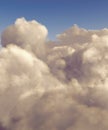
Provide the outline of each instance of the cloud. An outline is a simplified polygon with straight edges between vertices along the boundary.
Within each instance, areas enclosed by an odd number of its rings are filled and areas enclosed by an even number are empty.
[[[37,56],[43,55],[42,54],[43,53],[44,55],[45,50],[44,43],[46,39],[47,34],[48,32],[45,26],[41,25],[41,24],[34,20],[26,22],[25,18],[20,18],[15,21],[15,24],[8,27],[3,31],[1,39],[1,43],[5,48],[8,44],[12,44],[11,43],[21,47],[35,52]],[[41,50],[41,54],[40,53]]]
[[[47,31],[46,27],[35,21],[27,21],[23,18],[16,20],[15,24],[8,27],[3,31],[1,38],[1,42],[2,46],[0,52],[0,119],[0,130],[92,130],[108,130],[108,106],[107,102],[108,98],[108,43],[108,29],[96,30],[87,30],[79,27],[75,25],[61,34],[57,35],[58,39],[56,42],[47,41]]]

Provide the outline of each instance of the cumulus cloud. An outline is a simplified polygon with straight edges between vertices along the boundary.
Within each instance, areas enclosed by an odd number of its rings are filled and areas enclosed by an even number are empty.
[[[96,30],[87,30],[79,27],[75,25],[61,34],[57,36],[58,40],[55,42],[47,41],[47,31],[46,27],[35,21],[27,21],[23,18],[21,18],[16,20],[15,24],[11,25],[4,30],[1,37],[1,42],[2,46],[0,52],[0,119],[0,130],[92,130],[108,130],[108,106],[107,102],[108,98],[108,42],[108,29]]]
[[[32,51],[36,53],[37,56],[39,56],[45,53],[45,49],[44,45],[45,45],[44,43],[46,39],[47,34],[48,32],[45,26],[41,25],[41,24],[34,20],[26,22],[25,18],[20,18],[15,21],[15,24],[8,27],[3,31],[1,40],[1,44],[5,47],[9,44],[14,44],[23,48],[25,48]],[[40,52],[41,50],[41,54]]]

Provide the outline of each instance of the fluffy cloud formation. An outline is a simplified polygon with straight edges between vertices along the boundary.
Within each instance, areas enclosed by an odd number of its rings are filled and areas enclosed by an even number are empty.
[[[8,27],[2,34],[1,41],[2,47],[0,51],[0,118],[0,130],[92,130],[108,130],[108,106],[107,102],[108,98],[108,44],[108,29],[98,30],[88,30],[80,28],[76,25],[71,28],[67,30],[63,33],[58,35],[58,42],[51,42],[46,40],[47,33],[47,29],[42,25],[35,21],[27,21],[23,18],[16,20],[15,24]]]
[[[8,44],[12,44],[11,43],[21,47],[22,48],[30,50],[36,53],[36,55],[40,56],[40,55],[44,54],[45,52],[44,41],[45,43],[46,37],[48,32],[45,26],[42,25],[34,20],[30,21],[27,22],[24,18],[19,18],[21,19],[17,19],[14,25],[8,27],[3,31],[1,41],[2,44],[5,48]],[[41,50],[41,54],[40,53]]]

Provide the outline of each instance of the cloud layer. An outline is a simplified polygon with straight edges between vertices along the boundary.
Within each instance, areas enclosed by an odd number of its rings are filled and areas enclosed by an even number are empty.
[[[0,130],[92,130],[108,130],[108,102],[108,70],[108,29],[96,30],[87,30],[79,27],[75,25],[61,34],[57,36],[58,40],[55,42],[47,41],[47,31],[46,27],[35,21],[27,21],[23,18],[21,18],[16,20],[15,24],[8,27],[4,30],[1,37],[1,41],[2,47],[0,51],[0,118]]]

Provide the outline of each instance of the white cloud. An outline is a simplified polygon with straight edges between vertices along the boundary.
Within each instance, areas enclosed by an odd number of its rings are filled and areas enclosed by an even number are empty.
[[[107,102],[108,98],[108,44],[108,29],[96,30],[88,30],[80,28],[76,24],[71,28],[67,30],[62,34],[58,35],[59,40],[56,42],[49,42],[47,43],[46,39],[47,33],[47,29],[42,25],[35,21],[27,21],[23,18],[16,20],[15,24],[8,27],[2,34],[1,41],[3,46],[0,51],[0,118],[0,129],[11,130],[92,130],[108,130],[108,106]]]
[[[25,48],[29,50],[34,51],[35,54],[36,52],[36,55],[40,57],[40,55],[41,55],[45,53],[45,51],[44,42],[45,42],[48,31],[47,31],[46,27],[35,21],[36,20],[31,21],[27,21],[23,18],[21,18],[16,20],[15,24],[8,27],[3,31],[1,39],[1,42],[3,46],[7,46],[9,44],[14,44],[19,46],[23,48]],[[41,51],[41,54],[40,53]]]

